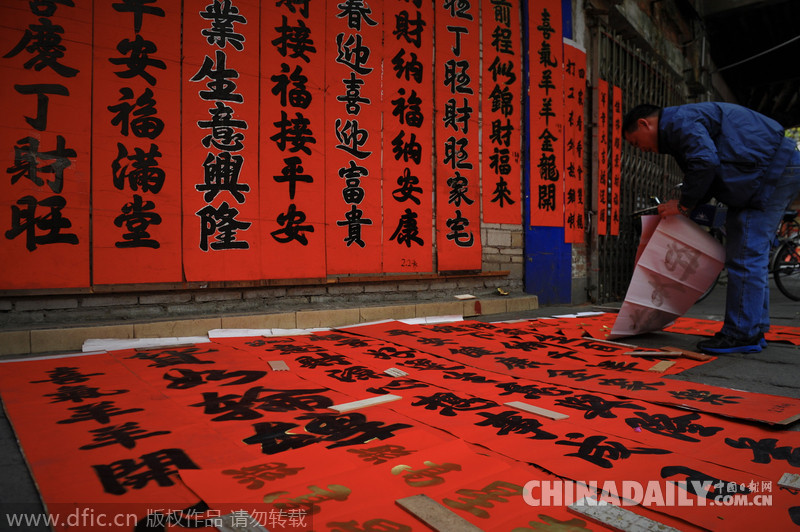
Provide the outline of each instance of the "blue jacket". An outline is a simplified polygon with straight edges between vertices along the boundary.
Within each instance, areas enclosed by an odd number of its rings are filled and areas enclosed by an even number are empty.
[[[706,102],[663,108],[658,123],[659,152],[672,155],[685,175],[679,203],[685,207],[691,208],[713,197],[730,207],[763,209],[763,200],[769,197],[796,147],[792,140],[784,136],[784,129],[778,122],[742,106],[726,103]]]

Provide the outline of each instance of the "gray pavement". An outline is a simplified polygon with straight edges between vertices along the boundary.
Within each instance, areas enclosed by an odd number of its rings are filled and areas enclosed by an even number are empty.
[[[800,398],[800,346],[772,342],[761,354],[736,354],[721,356],[710,362],[670,377],[677,379],[739,390],[775,395]],[[12,504],[15,512],[43,512],[36,487],[21,453],[12,429],[2,410],[0,417],[0,514]],[[641,347],[658,347],[671,346],[694,351],[696,343],[703,337],[661,331],[627,338],[619,341]],[[591,305],[571,306],[543,306],[539,309],[512,313],[483,316],[477,319],[483,321],[495,321],[541,317],[597,310],[612,310],[620,307],[621,303],[597,307]],[[800,302],[791,301],[773,287],[771,301],[771,320],[774,325],[800,326]],[[721,321],[724,313],[725,287],[720,285],[716,287],[710,296],[690,309],[686,316]],[[23,529],[35,532],[46,532],[49,528],[41,526]],[[800,430],[800,421],[786,427],[786,430]],[[58,452],[57,434],[53,434],[54,452]],[[12,530],[4,522],[0,521],[0,530]]]

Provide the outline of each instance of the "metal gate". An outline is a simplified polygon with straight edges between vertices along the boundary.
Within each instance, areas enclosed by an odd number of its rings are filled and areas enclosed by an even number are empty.
[[[681,174],[672,157],[642,152],[623,142],[621,165],[622,173],[620,187],[620,236],[597,235],[596,227],[592,228],[590,248],[591,276],[590,280],[591,294],[596,302],[601,303],[623,300],[633,272],[635,255],[641,231],[640,220],[631,214],[638,210],[652,205],[652,196],[665,200],[677,196],[676,186],[681,180]],[[592,29],[595,59],[593,83],[598,77],[622,89],[623,113],[638,103],[649,103],[661,106],[679,105],[686,102],[686,86],[682,77],[654,54],[638,45],[631,39],[626,39],[599,21]],[[596,175],[592,182],[592,189],[597,185]],[[590,190],[591,198],[596,194],[595,190]]]

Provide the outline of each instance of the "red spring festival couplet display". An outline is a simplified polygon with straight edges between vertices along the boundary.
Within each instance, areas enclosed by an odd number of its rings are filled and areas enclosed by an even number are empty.
[[[480,12],[478,3],[456,2],[436,3],[435,97],[438,111],[434,126],[436,137],[436,197],[437,253],[439,271],[476,270],[481,268],[479,153],[480,30]]]
[[[482,190],[483,222],[521,224],[521,120],[522,67],[520,23],[520,5],[518,1],[482,0],[484,56],[481,101],[483,116],[482,142],[483,154],[481,163],[483,185]]]
[[[183,93],[182,100],[183,143],[182,177],[184,269],[187,281],[252,280],[260,277],[259,251],[263,235],[259,218],[258,173],[258,79],[259,3],[253,0],[238,0],[234,2],[210,3],[206,0],[186,0],[183,11]],[[224,20],[230,31],[219,31],[218,20]]]
[[[91,41],[92,3],[84,1],[35,6],[36,2],[1,2],[0,10],[4,30],[0,33],[0,69],[4,102],[4,118],[0,131],[3,177],[0,181],[0,262],[4,267],[0,289],[68,288],[89,286],[90,265],[90,142],[92,54]]]
[[[433,170],[432,163],[434,104],[433,87],[433,0],[423,0],[417,3],[386,2],[384,15],[383,138],[383,241],[383,272],[430,272],[433,268]]]
[[[610,193],[609,200],[611,205],[610,220],[610,235],[619,235],[620,219],[620,193],[621,171],[622,131],[622,91],[620,87],[616,86],[611,86],[611,93],[612,98],[611,103],[612,107],[611,118],[611,158]]]
[[[563,101],[562,56],[562,20],[560,0],[547,0],[533,3],[529,6],[530,54],[530,198],[531,226],[563,227],[564,206]]]
[[[102,2],[96,3],[94,30],[92,141],[93,176],[92,220],[93,284],[117,284],[159,282],[177,282],[182,281],[180,145],[180,56],[181,16],[169,1],[149,3],[147,10],[138,10],[125,3]]]
[[[307,2],[261,3],[262,30],[261,39],[260,180],[261,220],[264,225],[262,251],[263,277],[267,279],[321,277],[325,276],[325,158],[327,154],[324,116],[325,64],[326,36],[325,32],[326,10],[318,2],[312,10]]]
[[[565,39],[564,46],[565,106],[564,113],[565,140],[564,145],[565,163],[565,243],[584,243],[585,219],[585,205],[584,196],[585,190],[584,139],[585,135],[584,108],[586,84],[586,53]]]
[[[608,83],[601,78],[596,89],[598,106],[595,116],[597,127],[596,140],[598,147],[597,157],[598,173],[598,187],[597,191],[598,215],[597,231],[599,235],[608,235],[609,181],[609,165],[608,156],[609,150],[608,127],[608,95]]]
[[[327,88],[324,125],[327,150],[325,164],[327,244],[327,274],[376,273],[381,271],[382,222],[381,203],[381,52],[383,33],[383,0],[371,0],[367,2],[325,2],[328,11],[325,42]]]

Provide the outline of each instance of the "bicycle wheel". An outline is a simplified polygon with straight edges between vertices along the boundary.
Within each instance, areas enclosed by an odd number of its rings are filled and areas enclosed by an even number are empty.
[[[775,256],[773,268],[774,278],[777,286],[782,293],[787,297],[795,301],[800,301],[800,240],[787,240],[782,243]]]

